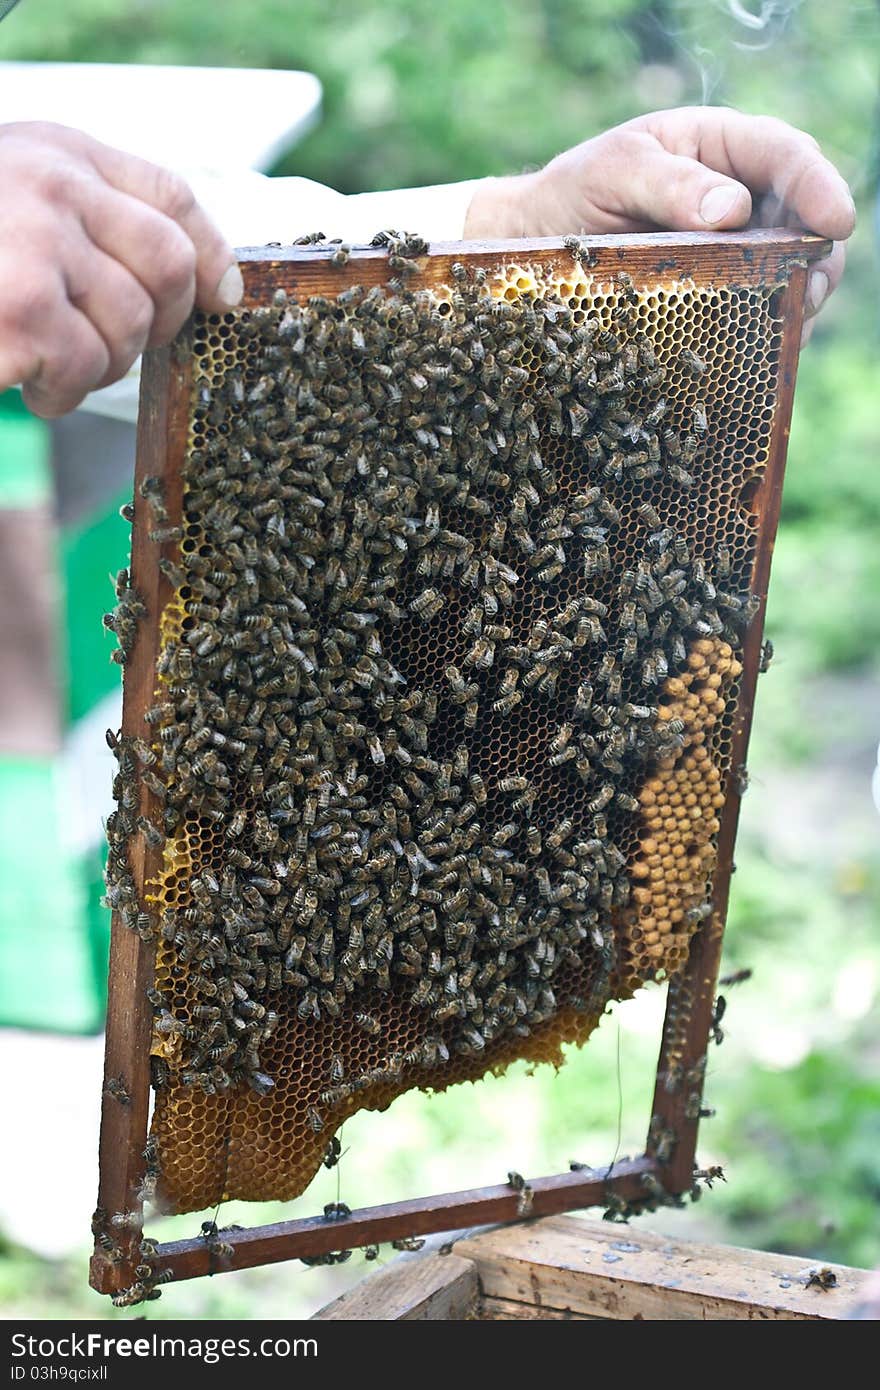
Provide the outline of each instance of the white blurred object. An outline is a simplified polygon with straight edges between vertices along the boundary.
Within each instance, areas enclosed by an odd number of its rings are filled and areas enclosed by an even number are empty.
[[[97,1182],[97,1151],[103,1065],[103,1037],[71,1038],[0,1029],[0,1109],[10,1120],[0,1148],[0,1228],[5,1236],[49,1258],[90,1246],[90,1216],[94,1207]]]
[[[188,171],[268,168],[315,124],[320,110],[322,86],[315,74],[299,71],[109,64],[0,62],[0,122],[47,120],[80,129],[98,139],[162,165]]]
[[[873,774],[872,783],[872,793],[875,806],[880,814],[880,746],[878,746],[877,763]]]
[[[117,765],[104,736],[106,729],[120,729],[122,712],[122,692],[120,688],[109,693],[91,710],[71,726],[66,735],[59,762],[61,805],[71,809],[59,818],[64,842],[71,854],[80,855],[89,853],[103,844],[105,819],[113,809],[112,785]]]
[[[854,1022],[868,1016],[874,1007],[877,992],[878,972],[876,962],[870,956],[857,956],[844,962],[838,970],[832,994],[832,1008],[837,1017],[847,1022]]]

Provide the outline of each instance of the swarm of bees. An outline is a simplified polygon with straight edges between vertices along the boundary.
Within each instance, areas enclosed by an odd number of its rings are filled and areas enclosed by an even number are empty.
[[[270,1106],[297,1028],[330,1039],[321,1074],[299,1107],[313,1168],[339,1160],[330,1136],[357,1106],[415,1084],[441,1086],[528,1050],[562,1016],[593,1026],[609,1002],[663,968],[662,945],[639,956],[640,924],[655,881],[633,877],[648,778],[706,744],[697,779],[711,763],[706,732],[688,709],[711,697],[716,722],[732,707],[742,634],[758,608],[748,589],[754,541],[720,511],[711,544],[695,543],[686,517],[706,499],[713,411],[702,399],[710,365],[688,347],[662,362],[638,312],[639,297],[627,274],[616,275],[607,313],[587,314],[553,292],[510,302],[493,294],[486,273],[453,264],[445,293],[408,289],[426,244],[389,231],[375,240],[388,251],[391,288],[354,287],[299,303],[279,290],[270,304],[230,318],[238,349],[221,367],[196,345],[191,440],[183,471],[183,516],[172,517],[160,482],[145,477],[134,510],[166,553],[159,563],[175,597],[164,614],[154,702],[141,737],[108,736],[119,766],[109,826],[108,900],[128,927],[157,945],[157,976],[151,992],[159,1101],[168,1089],[221,1098],[248,1091]],[[684,944],[707,916],[718,786],[704,816],[706,852],[666,910]],[[127,851],[137,836],[167,865],[143,902],[135,890]],[[124,574],[112,624],[126,650],[142,606]],[[680,409],[663,387],[674,375],[691,403]],[[710,676],[716,652],[726,652],[726,676]],[[411,1031],[387,1031],[392,1005]],[[332,266],[344,266],[350,248],[334,244]],[[151,812],[140,814],[140,786],[149,788]],[[370,1062],[354,1066],[352,1036]]]
[[[172,1271],[159,1265],[159,1252],[155,1243],[141,1234],[142,1215],[140,1211],[114,1214],[112,1218],[99,1206],[92,1215],[91,1228],[97,1247],[112,1264],[121,1264],[127,1257],[117,1241],[126,1230],[136,1233],[135,1238],[141,1237],[136,1245],[138,1262],[134,1267],[135,1281],[118,1292],[111,1298],[115,1307],[131,1307],[145,1301],[154,1301],[161,1297],[160,1285],[171,1281]]]
[[[633,1218],[648,1212],[655,1212],[664,1207],[683,1208],[686,1204],[686,1198],[682,1193],[670,1193],[653,1174],[645,1173],[639,1181],[644,1194],[627,1200],[613,1191],[608,1192],[602,1219],[614,1223],[627,1224]],[[689,1195],[694,1200],[697,1189],[693,1189]]]

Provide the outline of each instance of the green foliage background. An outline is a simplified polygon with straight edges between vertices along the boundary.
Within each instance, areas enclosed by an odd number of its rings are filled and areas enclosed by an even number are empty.
[[[653,108],[704,101],[772,113],[812,131],[852,183],[862,217],[847,277],[802,360],[768,623],[780,657],[760,689],[752,756],[755,787],[745,805],[731,912],[729,965],[752,965],[756,978],[730,1001],[728,1041],[712,1059],[708,1091],[719,1117],[704,1128],[705,1159],[724,1162],[731,1181],[671,1227],[747,1244],[866,1265],[880,1258],[880,1085],[876,1079],[880,1032],[873,1006],[880,969],[878,831],[868,798],[872,738],[880,737],[880,416],[877,409],[877,275],[871,229],[878,98],[880,12],[862,0],[792,0],[787,6],[698,0],[376,0],[262,0],[211,6],[181,0],[26,0],[0,30],[0,58],[299,67],[317,72],[326,90],[323,120],[277,171],[301,173],[351,192],[522,170],[620,120]],[[458,1162],[455,1183],[496,1179],[509,1167],[548,1172],[574,1155],[604,1163],[617,1142],[617,1037],[613,1020],[557,1077],[512,1075],[438,1100],[406,1096],[389,1114],[352,1125],[343,1194],[353,1205],[449,1183],[449,1163]],[[202,1288],[174,1289],[149,1315],[294,1312],[330,1293],[323,1271],[233,1277]],[[22,1312],[41,1297],[47,1315],[98,1310],[82,1290],[82,1263],[51,1271],[23,1252],[0,1252],[0,1297]],[[657,1037],[620,1010],[624,1147],[638,1145]],[[306,1212],[336,1195],[328,1189],[295,1208]],[[828,800],[809,810],[817,785]]]

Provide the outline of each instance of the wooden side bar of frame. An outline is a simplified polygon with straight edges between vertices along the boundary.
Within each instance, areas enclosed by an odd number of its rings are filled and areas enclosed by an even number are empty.
[[[725,234],[652,234],[581,239],[591,254],[591,274],[600,280],[621,270],[664,288],[680,280],[750,286],[777,286],[783,333],[769,460],[759,487],[745,501],[761,531],[752,588],[762,599],[762,611],[747,635],[733,755],[734,764],[744,762],[760,653],[763,607],[779,510],[808,263],[827,254],[828,242],[782,229]],[[140,1213],[150,1101],[149,1051],[153,1014],[145,994],[153,979],[154,949],[125,927],[116,911],[113,918],[96,1234],[118,1213]],[[517,1218],[517,1197],[508,1186],[431,1197],[355,1212],[343,1221],[329,1223],[320,1218],[223,1233],[234,1254],[220,1264],[200,1238],[160,1246],[158,1264],[178,1279],[336,1251],[374,1242]],[[661,1165],[653,1155],[650,1135],[645,1156],[615,1165],[612,1172],[579,1172],[532,1180],[535,1215],[545,1216],[607,1202],[611,1193],[625,1202],[646,1194],[642,1178],[649,1174],[674,1195],[690,1188],[699,1120],[688,1101],[697,1083],[670,1085],[669,1055],[672,1037],[667,1010],[653,1111],[678,1138],[671,1161]],[[181,518],[181,465],[186,451],[191,405],[191,374],[186,329],[176,345],[144,355],[135,488],[150,474],[162,478],[171,525]],[[334,294],[354,284],[385,284],[388,277],[387,254],[379,248],[354,248],[346,266],[329,274],[325,248],[271,246],[240,251],[247,309],[268,303],[279,287],[301,299],[317,293]],[[673,989],[688,1013],[682,1067],[702,1084],[739,807],[738,797],[730,796],[723,811],[712,920],[694,939],[687,968]],[[151,543],[145,506],[137,506],[132,539],[132,580],[148,609],[126,666],[122,733],[142,737],[144,710],[153,703],[160,615],[171,596],[171,585],[158,569],[159,557],[173,558],[176,545]],[[453,262],[492,270],[512,260],[563,270],[571,256],[559,239],[432,244],[409,288],[416,289],[448,284]],[[133,1224],[112,1231],[113,1254],[98,1237],[89,1275],[94,1288],[110,1294],[133,1284],[141,1231]],[[160,869],[160,852],[137,845],[130,863],[139,894]],[[140,812],[151,815],[152,793],[142,789]]]
[[[662,1127],[677,1134],[676,1150],[664,1171],[663,1183],[670,1192],[682,1193],[690,1187],[697,1144],[700,1106],[734,860],[734,849],[742,796],[734,781],[730,786],[722,813],[714,884],[713,915],[693,938],[686,968],[670,986],[670,998],[676,998],[689,1020],[684,1044],[672,1070],[670,1055],[673,1039],[668,1005],[658,1066],[652,1113],[662,1120]],[[783,327],[776,402],[767,466],[757,488],[742,499],[762,540],[756,550],[751,589],[760,599],[760,609],[745,638],[742,651],[743,673],[732,740],[731,767],[745,767],[762,649],[764,619],[772,556],[779,520],[803,314],[807,269],[804,263],[793,266],[779,306]],[[647,1153],[654,1149],[649,1131]]]

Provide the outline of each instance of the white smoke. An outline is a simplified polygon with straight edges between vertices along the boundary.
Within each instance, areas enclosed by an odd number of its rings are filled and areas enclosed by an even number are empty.
[[[722,6],[736,23],[760,37],[748,42],[732,38],[734,47],[751,51],[758,51],[768,48],[779,38],[803,3],[803,0],[756,0],[756,4],[750,4],[743,0],[721,0]]]

